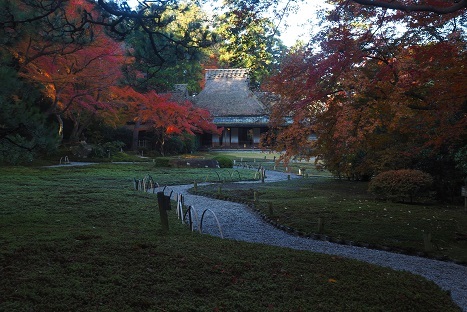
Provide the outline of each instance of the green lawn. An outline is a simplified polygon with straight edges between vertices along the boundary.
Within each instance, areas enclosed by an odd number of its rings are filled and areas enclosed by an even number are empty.
[[[467,214],[462,206],[455,206],[433,202],[413,205],[376,200],[367,192],[368,184],[364,182],[355,182],[322,177],[310,177],[275,183],[248,185],[240,185],[224,184],[222,188],[223,196],[235,200],[252,202],[256,191],[259,201],[255,207],[269,217],[273,222],[290,227],[305,235],[321,234],[336,240],[350,241],[380,248],[389,247],[396,250],[417,254],[423,253],[429,256],[454,260],[467,264],[467,240],[459,240],[458,232],[466,234],[467,226]],[[217,187],[207,186],[197,190],[207,196],[217,196]],[[432,250],[426,250],[424,242],[424,233],[432,236]],[[318,226],[321,220],[322,227]]]
[[[192,233],[177,221],[173,209],[170,215],[170,232],[164,235],[161,230],[154,195],[134,191],[132,180],[149,174],[162,185],[167,184],[190,183],[195,180],[218,180],[218,175],[231,176],[227,171],[156,168],[151,164],[120,165],[104,164],[85,167],[39,168],[11,167],[0,167],[0,311],[266,311],[334,311],[338,310],[379,311],[459,311],[446,292],[421,277],[342,258],[227,240]],[[240,171],[242,178],[248,178],[249,172]]]

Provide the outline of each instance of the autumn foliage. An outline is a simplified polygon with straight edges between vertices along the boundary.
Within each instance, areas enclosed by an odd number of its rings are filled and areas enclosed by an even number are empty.
[[[212,119],[208,111],[194,107],[189,101],[175,101],[170,94],[161,95],[152,90],[144,93],[136,91],[133,87],[127,86],[122,87],[116,86],[111,89],[113,101],[122,105],[123,109],[123,113],[122,117],[127,120],[131,120],[135,122],[134,132],[135,139],[137,137],[140,126],[144,124],[149,125],[155,132],[157,136],[161,154],[164,154],[164,146],[167,139],[171,136],[185,133],[191,135],[204,132],[213,133],[218,133],[219,131],[216,126],[212,123]]]
[[[319,45],[301,49],[289,55],[283,63],[281,70],[269,81],[268,89],[281,94],[281,102],[274,107],[272,115],[273,130],[264,138],[263,145],[280,150],[286,150],[285,157],[300,156],[316,156],[325,162],[327,168],[338,176],[356,180],[365,179],[384,171],[411,168],[422,169],[436,177],[438,187],[454,189],[461,179],[453,161],[455,153],[467,143],[467,92],[465,88],[467,80],[465,32],[454,25],[462,19],[461,11],[454,15],[440,17],[433,14],[417,12],[410,16],[401,11],[391,11],[373,7],[364,7],[344,1],[333,1],[338,5],[325,16],[326,29],[315,38]],[[316,134],[317,141],[310,140],[311,134]]]
[[[14,60],[10,62],[21,78],[35,85],[43,94],[42,106],[48,121],[56,120],[59,139],[75,143],[86,138],[85,132],[91,125],[104,124],[111,126],[121,126],[130,121],[136,122],[136,137],[141,124],[150,125],[158,135],[162,151],[165,140],[170,136],[186,134],[191,135],[205,131],[217,133],[217,128],[213,125],[209,112],[195,108],[189,101],[174,101],[168,94],[164,95],[158,94],[150,84],[138,89],[129,85],[138,83],[137,79],[130,79],[129,72],[133,71],[136,76],[144,80],[149,75],[135,69],[136,57],[130,55],[134,49],[131,45],[132,41],[115,41],[116,32],[122,34],[127,31],[122,28],[116,29],[116,23],[121,23],[121,19],[115,23],[109,24],[108,16],[96,2],[84,0],[71,0],[67,1],[14,1],[3,9],[7,10],[0,17],[4,38],[0,41],[2,64],[4,58]],[[68,130],[65,136],[64,131],[68,125]]]

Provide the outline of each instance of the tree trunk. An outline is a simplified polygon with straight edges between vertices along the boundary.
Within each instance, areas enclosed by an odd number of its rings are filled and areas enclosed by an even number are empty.
[[[63,120],[60,115],[60,113],[59,115],[58,113],[54,115],[56,116],[59,126],[58,133],[60,140],[61,143],[63,140],[63,130],[64,126],[63,124]]]
[[[75,143],[79,141],[79,122],[73,120],[73,127],[72,131],[70,135],[69,141],[73,143]]]
[[[132,144],[131,148],[133,151],[137,151],[138,149],[139,134],[139,130],[141,125],[141,118],[138,118],[135,123],[133,131]]]
[[[164,154],[164,145],[165,143],[164,136],[162,136],[161,143],[161,147],[160,151],[162,156],[166,156]]]
[[[83,132],[85,128],[87,128],[90,124],[89,122],[85,124],[81,123],[82,124],[77,123],[74,123],[74,127],[71,134],[70,139],[71,142],[79,142]]]

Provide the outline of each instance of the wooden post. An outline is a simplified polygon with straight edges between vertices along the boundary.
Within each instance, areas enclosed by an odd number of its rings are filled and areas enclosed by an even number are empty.
[[[256,203],[258,199],[257,197],[257,193],[258,192],[254,191],[254,202]]]
[[[291,178],[290,173],[287,177],[288,180],[292,179]]]
[[[169,229],[168,216],[167,212],[168,208],[168,204],[170,208],[170,198],[168,198],[168,202],[167,204],[167,199],[163,192],[158,192],[157,194],[159,210],[161,221],[162,231],[166,233]]]
[[[323,233],[324,224],[323,220],[324,219],[320,217],[319,219],[318,217],[318,227],[317,229],[318,233]]]
[[[467,186],[463,186],[461,190],[461,194],[464,198],[464,205],[465,211],[467,214]]]
[[[222,189],[220,185],[218,187],[218,195],[221,195],[222,191]]]
[[[431,233],[423,233],[424,247],[425,252],[429,252],[433,251],[433,246],[432,242]]]
[[[270,202],[268,202],[268,207],[269,215],[272,216],[273,214],[273,204]]]
[[[197,183],[198,182],[194,181],[194,191],[197,192]]]

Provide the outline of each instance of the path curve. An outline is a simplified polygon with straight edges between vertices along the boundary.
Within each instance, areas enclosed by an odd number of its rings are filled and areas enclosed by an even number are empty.
[[[377,250],[339,244],[295,236],[278,229],[263,220],[254,212],[244,204],[231,202],[189,194],[188,189],[192,188],[192,185],[181,185],[179,186],[168,186],[166,192],[172,190],[176,193],[183,194],[185,198],[185,205],[194,207],[199,215],[208,208],[214,211],[221,225],[224,238],[283,247],[345,257],[358,260],[401,271],[406,271],[420,275],[434,282],[443,289],[449,291],[454,302],[461,307],[462,311],[467,312],[467,267],[453,263]],[[203,224],[203,232],[215,236],[221,236],[214,218],[210,214],[206,214]],[[277,172],[268,171],[266,182],[286,180],[288,174]]]

